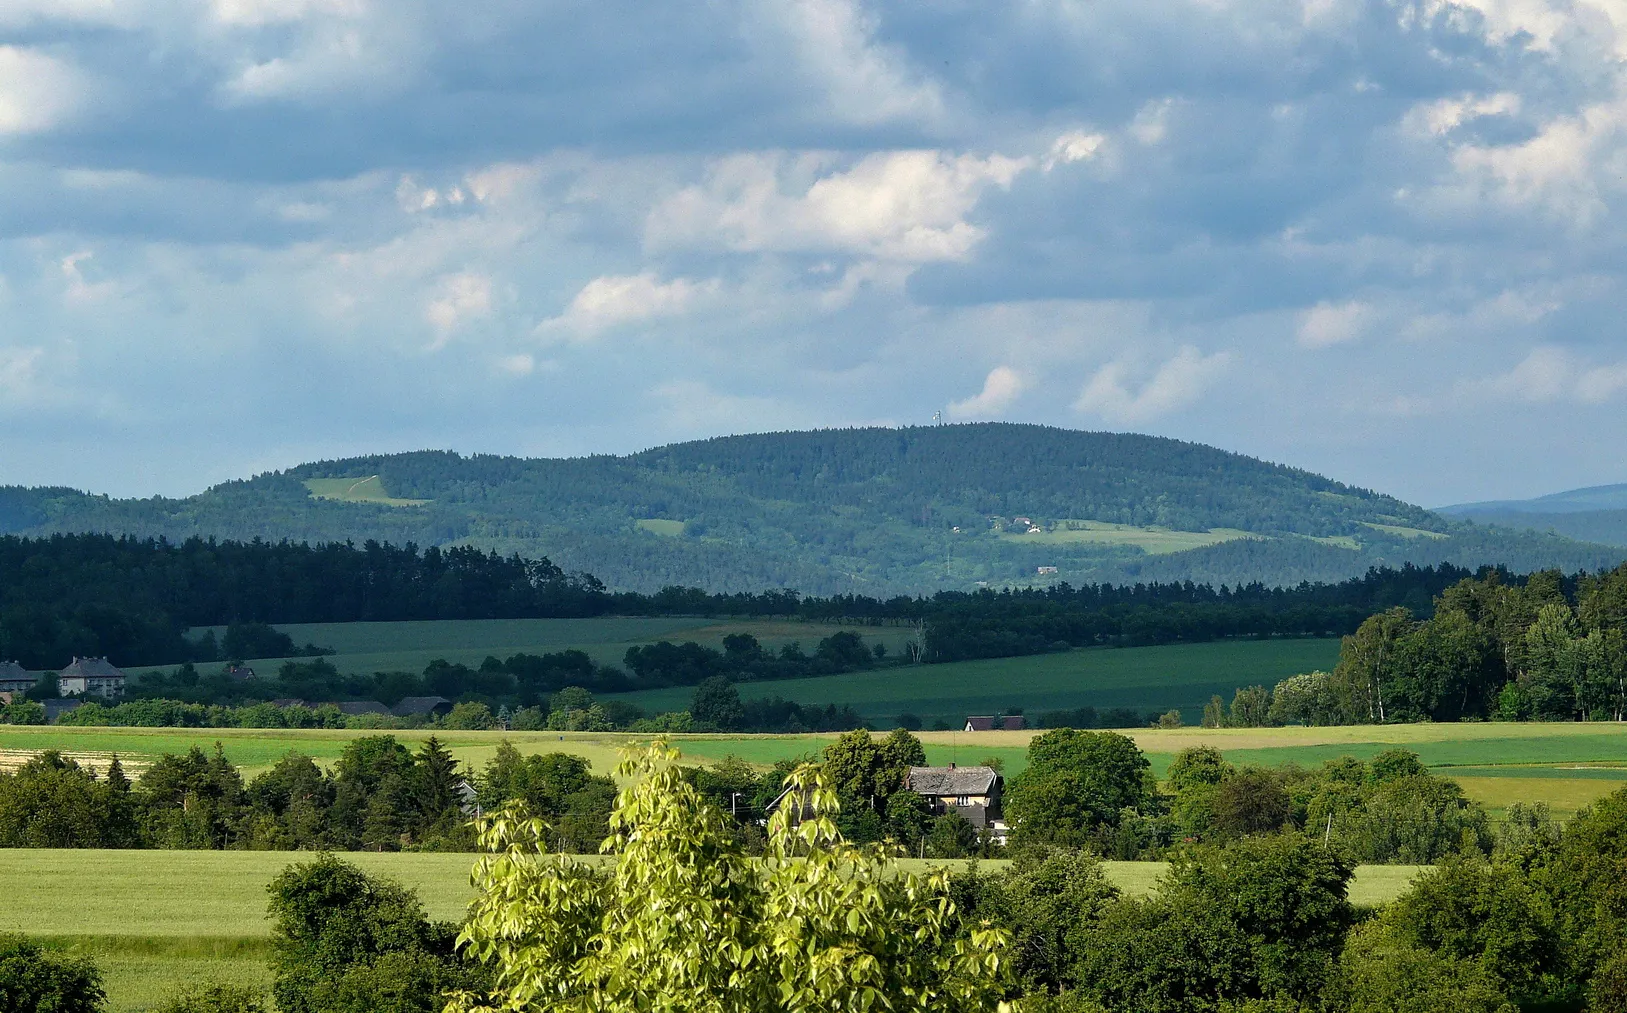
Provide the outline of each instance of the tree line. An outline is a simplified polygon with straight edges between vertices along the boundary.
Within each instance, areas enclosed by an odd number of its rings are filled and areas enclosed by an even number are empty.
[[[1067,647],[1197,641],[1236,636],[1311,636],[1351,633],[1370,613],[1399,605],[1425,615],[1434,596],[1472,572],[1448,565],[1377,570],[1343,583],[1274,588],[1258,584],[1221,588],[1184,582],[937,593],[931,597],[803,596],[789,589],[754,593],[716,593],[674,586],[651,594],[611,593],[592,575],[566,572],[550,561],[471,549],[339,543],[241,542],[192,539],[179,543],[103,535],[61,535],[37,539],[0,537],[0,657],[34,669],[58,669],[75,656],[105,656],[126,667],[320,654],[319,645],[296,645],[266,624],[642,615],[699,615],[918,625],[922,632],[911,660],[930,662],[1036,653]],[[225,639],[186,637],[187,629],[228,626]]]
[[[786,780],[803,804],[781,809],[752,840],[738,833],[729,811],[660,745],[624,760],[616,774],[627,786],[609,814],[603,848],[615,862],[585,862],[554,851],[555,824],[514,803],[477,819],[476,897],[461,925],[432,922],[413,893],[329,855],[288,867],[270,886],[272,996],[282,1013],[426,1013],[548,1009],[640,1013],[750,1013],[892,1008],[938,1013],[1511,1013],[1521,1010],[1627,1011],[1627,790],[1617,791],[1561,827],[1534,809],[1514,812],[1487,854],[1464,853],[1421,872],[1401,897],[1375,911],[1351,903],[1352,855],[1292,826],[1231,828],[1225,836],[1182,841],[1153,892],[1130,896],[1112,884],[1095,854],[1054,840],[1020,846],[1009,869],[915,872],[897,867],[892,853],[846,839],[838,824],[870,784],[837,782],[904,758],[899,736],[864,756],[850,749],[791,771]],[[0,989],[20,1010],[101,1013],[101,976],[91,963],[9,938],[0,940]],[[1076,732],[1053,737],[1033,758],[1047,784],[1085,755],[1128,784],[1137,765],[1115,738]],[[198,983],[162,1007],[164,1013],[260,1013],[270,1005],[254,989]],[[1375,760],[1361,776],[1381,785],[1418,776],[1399,754]],[[1187,785],[1217,788],[1233,779],[1209,757],[1189,756]]]
[[[1217,697],[1207,710],[1205,724],[1333,724],[1468,720],[1627,721],[1627,566],[1606,572],[1567,576],[1553,570],[1517,577],[1495,570],[1459,580],[1443,590],[1423,617],[1402,606],[1373,613],[1344,639],[1334,671],[1297,674],[1268,691],[1262,687],[1241,688],[1228,715]]]

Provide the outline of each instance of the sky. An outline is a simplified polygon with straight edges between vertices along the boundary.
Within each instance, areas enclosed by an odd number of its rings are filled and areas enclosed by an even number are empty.
[[[60,484],[123,496],[174,495],[302,461],[427,447],[536,456],[620,452],[716,434],[816,427],[1005,420],[1172,435],[1287,463],[1431,506],[1627,480],[1627,228],[1627,0],[737,0],[565,3],[543,0],[0,0],[0,484]]]

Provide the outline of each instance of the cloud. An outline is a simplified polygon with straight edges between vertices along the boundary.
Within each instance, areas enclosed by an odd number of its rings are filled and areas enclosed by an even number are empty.
[[[716,278],[698,282],[680,278],[664,283],[652,272],[637,275],[603,276],[588,282],[573,298],[563,314],[539,326],[539,334],[562,331],[579,339],[593,338],[605,330],[626,324],[680,316],[719,293],[720,283]]]
[[[1512,369],[1505,373],[1464,382],[1459,387],[1459,395],[1482,406],[1488,398],[1543,404],[1565,402],[1590,405],[1604,403],[1627,391],[1627,362],[1591,366],[1566,349],[1555,346],[1541,346],[1534,349]]]
[[[0,136],[41,132],[57,127],[77,112],[87,91],[81,75],[70,65],[45,53],[23,47],[0,45]]]
[[[841,121],[861,125],[878,125],[900,120],[930,122],[942,114],[943,101],[935,82],[911,71],[903,49],[879,45],[874,38],[876,19],[865,14],[853,0],[770,0],[758,14],[768,18],[776,34],[782,33],[795,58],[793,65],[822,96],[828,111]]]
[[[1002,365],[991,370],[985,380],[982,390],[977,394],[964,400],[953,402],[948,406],[948,417],[958,420],[983,419],[992,417],[1004,412],[1026,387],[1022,375],[1011,367]]]
[[[965,219],[989,186],[1005,188],[1034,161],[1025,157],[954,155],[934,150],[874,152],[843,171],[829,171],[819,155],[739,155],[713,165],[704,184],[684,189],[658,206],[649,217],[645,240],[651,248],[717,247],[740,252],[839,252],[915,263],[963,258],[982,237],[983,231]]]
[[[1371,308],[1360,302],[1353,301],[1339,304],[1320,303],[1308,310],[1302,315],[1297,331],[1297,340],[1303,347],[1317,349],[1353,341],[1362,335],[1372,314]]]
[[[483,274],[464,272],[445,277],[440,281],[437,295],[425,306],[425,317],[436,333],[436,339],[431,348],[437,349],[445,345],[453,333],[472,320],[489,316],[492,312],[492,280]]]
[[[1096,415],[1116,423],[1136,423],[1150,421],[1188,406],[1197,400],[1227,366],[1231,356],[1223,352],[1205,356],[1195,347],[1188,345],[1181,348],[1175,356],[1161,364],[1139,390],[1132,391],[1128,381],[1132,370],[1126,362],[1120,361],[1103,366],[1089,380],[1074,404],[1075,410]]]

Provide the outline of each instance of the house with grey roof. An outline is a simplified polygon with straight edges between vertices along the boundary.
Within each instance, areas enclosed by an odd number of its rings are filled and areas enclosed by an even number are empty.
[[[1003,789],[1003,778],[999,772],[988,766],[961,767],[952,763],[946,767],[909,767],[905,779],[905,787],[927,798],[935,812],[942,814],[953,813],[960,815],[980,831],[987,831],[997,843],[1004,843],[1007,827],[1001,819],[1001,797]]]
[[[22,695],[34,688],[40,680],[41,673],[29,672],[15,661],[0,661],[0,692]]]
[[[113,698],[123,693],[126,681],[125,673],[110,663],[105,657],[95,658],[81,658],[75,657],[70,665],[60,671],[58,678],[59,692],[64,696]]]
[[[454,704],[449,700],[441,696],[405,697],[390,711],[394,716],[406,718],[411,717],[436,718],[450,713]]]

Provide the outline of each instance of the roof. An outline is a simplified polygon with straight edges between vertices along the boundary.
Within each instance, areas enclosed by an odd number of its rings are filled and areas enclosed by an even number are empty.
[[[244,665],[232,665],[226,669],[225,674],[230,678],[240,681],[244,681],[256,678],[256,673],[252,667]]]
[[[309,707],[308,703],[302,699],[296,698],[277,698],[270,701],[271,705],[278,708],[297,707]]]
[[[75,709],[83,705],[83,701],[75,699],[49,699],[40,702],[45,708],[48,721],[54,721],[62,714]]]
[[[381,703],[374,701],[347,701],[336,704],[342,714],[350,715],[373,714],[390,715],[391,711]]]
[[[908,769],[906,780],[907,787],[919,794],[937,796],[961,796],[988,795],[992,793],[1001,776],[992,768],[984,766],[956,767],[912,767]]]
[[[26,678],[33,678],[33,675],[16,662],[12,661],[0,661],[0,680],[20,680]]]
[[[390,712],[396,716],[405,717],[431,714],[438,709],[444,708],[450,709],[452,705],[451,701],[439,696],[426,696],[424,697],[407,697],[402,699]]]
[[[110,663],[105,657],[97,658],[76,658],[70,665],[61,670],[59,674],[60,678],[111,678],[124,679],[126,674]]]

